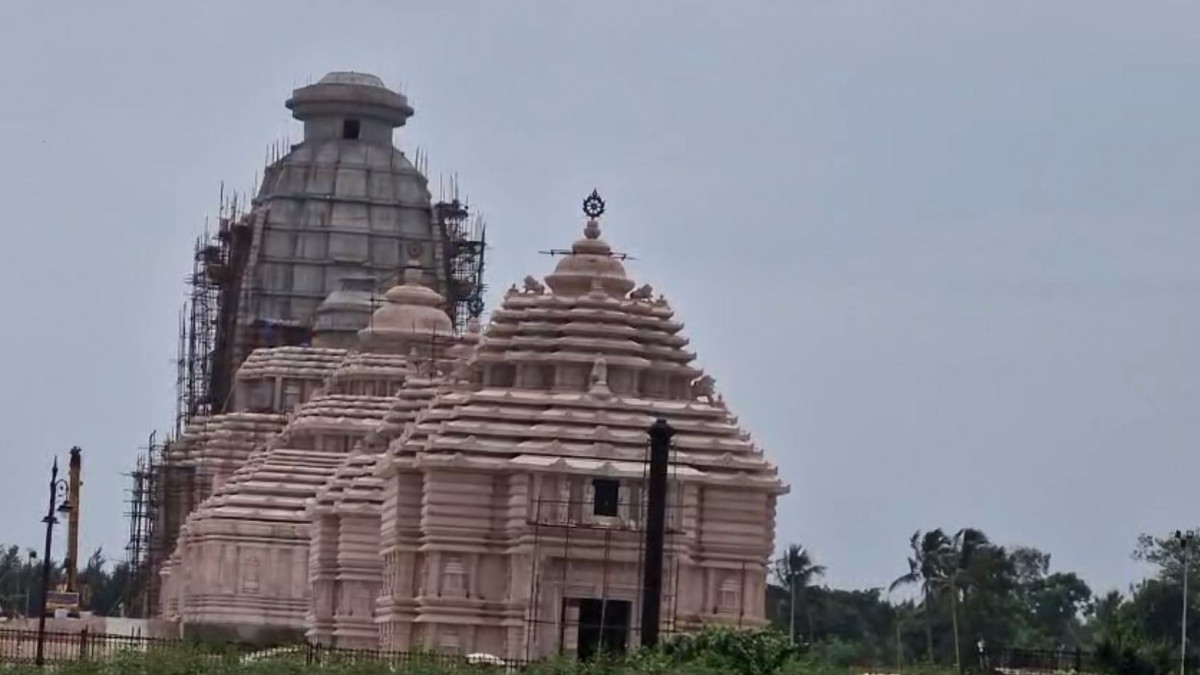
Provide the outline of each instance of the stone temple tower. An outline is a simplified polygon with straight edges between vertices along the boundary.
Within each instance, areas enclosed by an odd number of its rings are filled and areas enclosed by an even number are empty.
[[[374,76],[349,73],[331,73],[315,84],[296,90],[286,104],[304,125],[303,141],[268,168],[255,206],[260,215],[242,283],[244,303],[239,312],[242,334],[269,331],[272,326],[308,326],[321,300],[338,288],[341,277],[358,276],[365,272],[381,279],[392,276],[392,285],[401,262],[415,256],[431,269],[434,234],[431,222],[431,201],[425,178],[401,151],[392,145],[393,129],[404,125],[413,112],[404,96],[389,90]]]
[[[434,203],[424,174],[393,142],[393,135],[415,112],[404,95],[391,90],[375,75],[333,71],[312,85],[296,89],[285,104],[303,125],[303,140],[267,165],[261,186],[246,212],[220,220],[220,231],[209,245],[197,247],[197,275],[206,289],[192,294],[191,315],[204,314],[186,334],[180,361],[204,361],[200,366],[181,367],[181,420],[225,410],[236,368],[255,348],[309,343],[317,306],[351,279],[360,288],[366,278],[379,296],[399,281],[401,269],[411,260],[420,263],[424,282],[448,299],[446,309],[459,327],[482,311],[483,223],[471,220],[459,199]]]
[[[175,539],[188,514],[245,463],[250,452],[281,429],[289,410],[312,395],[330,372],[332,355],[358,345],[358,334],[387,301],[386,292],[406,280],[429,288],[440,304],[433,310],[450,319],[441,332],[460,334],[483,312],[484,224],[459,198],[455,179],[439,200],[432,199],[420,152],[412,159],[394,145],[394,134],[415,113],[406,96],[390,89],[375,75],[333,71],[311,85],[295,89],[285,105],[304,128],[301,142],[271,149],[260,186],[250,199],[222,196],[217,227],[197,240],[185,306],[180,319],[176,420],[167,443],[151,441],[135,472],[130,509],[129,561],[138,571],[138,607],[146,614],[157,604],[159,572],[175,548]],[[210,435],[219,443],[206,446]]]

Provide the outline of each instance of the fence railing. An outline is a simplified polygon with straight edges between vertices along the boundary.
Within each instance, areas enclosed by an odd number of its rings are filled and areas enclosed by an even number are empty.
[[[347,649],[308,643],[302,643],[271,648],[256,648],[243,644],[208,645],[206,651],[204,646],[177,639],[95,633],[83,632],[60,632],[48,631],[44,634],[43,661],[49,664],[88,660],[106,660],[123,653],[181,649],[189,645],[215,659],[237,658],[245,662],[279,660],[301,660],[308,665],[359,664],[376,664],[393,668],[426,665],[447,666],[461,664],[479,665],[484,670],[514,672],[528,665],[526,661],[504,659],[482,654],[463,655],[447,653]],[[5,629],[0,631],[0,664],[31,664],[36,662],[38,631]]]
[[[1093,656],[1089,653],[1078,649],[1069,650],[993,649],[984,651],[980,656],[982,669],[986,671],[997,672],[1075,673],[1095,672]]]
[[[312,643],[304,645],[306,664],[317,665],[333,663],[370,664],[378,664],[395,669],[401,667],[427,665],[449,666],[463,664],[485,667],[490,666],[506,672],[515,672],[531,664],[527,660],[506,659],[484,654],[462,654],[431,652],[413,652],[370,650],[360,650],[332,647]]]
[[[167,648],[177,644],[178,640],[164,639],[136,636],[92,633],[85,630],[78,632],[65,632],[45,631],[43,642],[43,660],[48,663],[80,660],[109,658],[119,653],[133,651],[146,651],[158,648]],[[0,663],[34,663],[37,655],[38,631],[5,629],[0,631]]]

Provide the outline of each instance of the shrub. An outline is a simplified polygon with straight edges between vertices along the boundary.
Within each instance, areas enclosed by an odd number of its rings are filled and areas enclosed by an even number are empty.
[[[662,650],[663,655],[676,664],[689,664],[742,675],[770,675],[779,671],[783,665],[798,654],[798,650],[781,634],[771,631],[747,631],[724,629],[706,629],[697,634],[681,636],[665,644]]]
[[[1108,675],[1158,675],[1172,672],[1173,665],[1170,647],[1164,643],[1138,640],[1105,638],[1097,646],[1094,658],[1099,671]]]

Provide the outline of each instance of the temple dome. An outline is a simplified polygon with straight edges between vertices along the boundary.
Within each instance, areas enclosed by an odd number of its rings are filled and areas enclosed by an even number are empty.
[[[345,84],[386,88],[382,80],[377,76],[367,73],[362,73],[351,71],[333,71],[322,77],[317,84]]]
[[[253,248],[257,257],[246,264],[242,287],[253,289],[254,302],[245,305],[250,314],[245,321],[293,322],[311,327],[317,307],[338,287],[339,278],[352,271],[376,277],[379,282],[392,278],[404,260],[397,253],[422,259],[429,269],[434,265],[434,243],[439,237],[431,216],[431,198],[426,177],[394,143],[394,131],[413,110],[401,94],[385,88],[377,77],[360,73],[332,73],[315,84],[295,90],[287,105],[303,123],[303,139],[267,166],[254,202],[254,229],[262,244]],[[237,338],[246,345],[257,344],[246,335]],[[374,288],[376,299],[387,289],[386,285]],[[436,280],[438,290],[446,290],[444,277]]]
[[[628,278],[623,265],[613,252],[609,244],[600,238],[599,221],[591,217],[584,228],[584,237],[574,242],[569,254],[559,261],[554,272],[546,277],[546,283],[554,293],[562,295],[581,295],[594,291],[599,291],[614,297],[622,297],[634,288],[635,282]]]
[[[413,113],[413,109],[404,95],[386,88],[380,78],[371,74],[340,71],[334,71],[321,78],[317,83],[294,90],[293,95],[286,103],[296,119],[305,121],[329,117],[350,117],[374,119],[393,127],[402,126]]]
[[[418,262],[412,261],[404,274],[404,283],[388,290],[384,297],[384,304],[373,313],[367,327],[358,332],[364,348],[381,343],[407,343],[416,338],[426,338],[432,336],[443,336],[449,338],[454,332],[453,323],[444,309],[445,300],[442,295],[421,283],[422,273]]]
[[[357,332],[367,325],[375,307],[374,296],[375,278],[369,275],[352,275],[339,279],[339,287],[328,295],[315,311],[313,334],[313,345],[319,347],[352,348],[357,338]]]

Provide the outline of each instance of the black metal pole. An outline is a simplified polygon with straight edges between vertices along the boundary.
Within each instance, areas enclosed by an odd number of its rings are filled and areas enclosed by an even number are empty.
[[[36,665],[40,666],[44,665],[44,650],[46,610],[51,568],[51,551],[53,526],[57,521],[55,516],[57,481],[57,458],[55,458],[51,474],[49,501],[47,514],[43,521],[46,525],[44,549],[44,555],[42,563],[42,585],[40,591],[38,632],[35,661]]]
[[[670,441],[675,431],[665,420],[660,418],[648,430],[650,441],[650,463],[647,490],[647,513],[644,562],[641,631],[641,644],[645,647],[655,647],[659,642],[665,525],[666,499]]]

